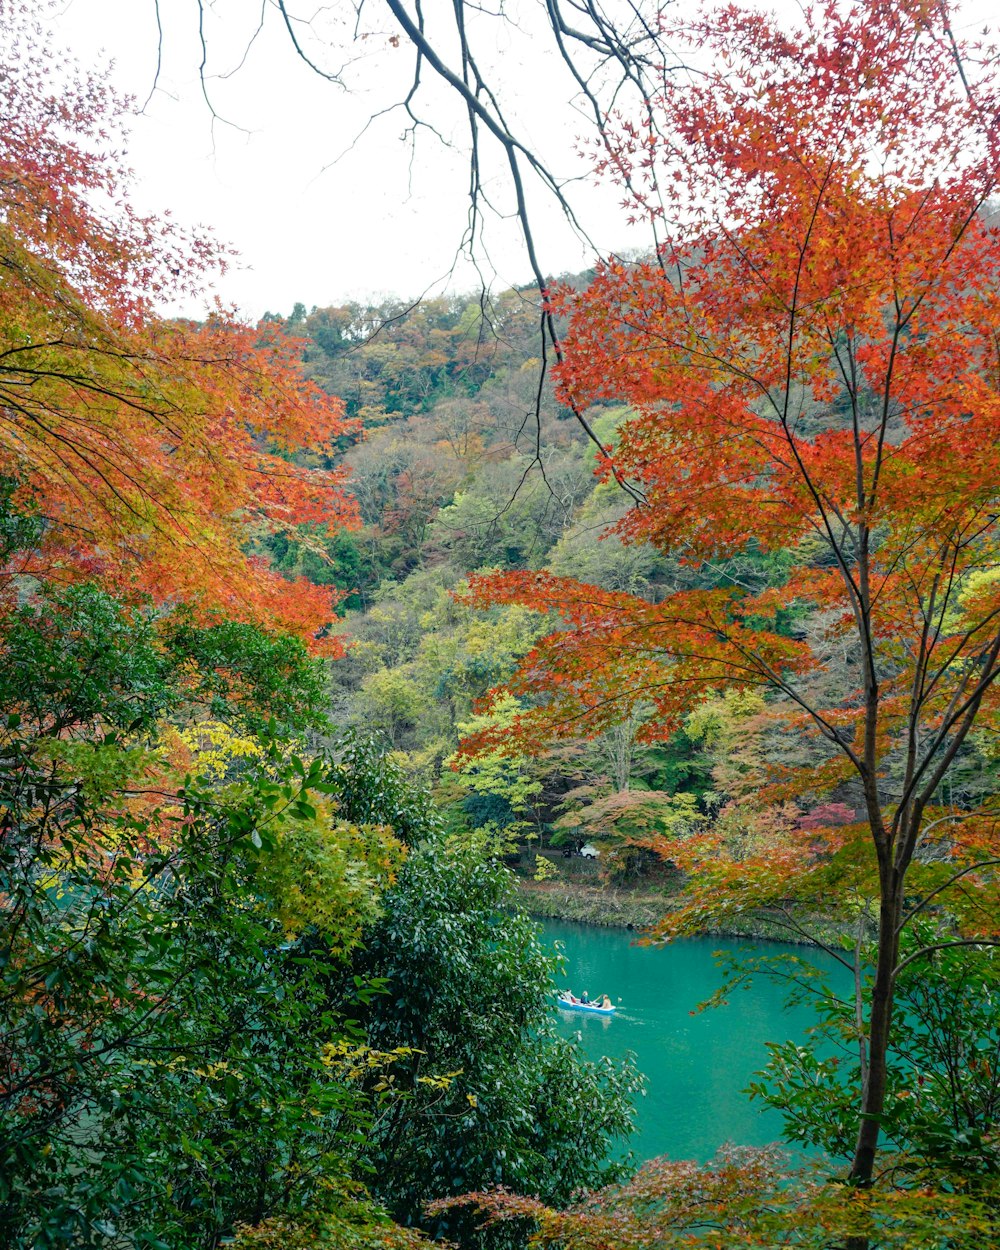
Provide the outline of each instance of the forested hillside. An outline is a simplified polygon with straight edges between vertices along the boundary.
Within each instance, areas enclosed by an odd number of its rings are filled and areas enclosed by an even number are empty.
[[[720,732],[753,736],[736,723],[752,718],[753,705],[715,707],[711,727],[702,714],[664,746],[636,745],[642,712],[593,741],[581,740],[552,754],[453,766],[461,735],[516,713],[516,701],[508,699],[484,719],[475,706],[492,688],[503,685],[550,622],[539,612],[512,606],[483,611],[461,602],[467,575],[492,570],[545,569],[658,599],[679,583],[680,565],[648,545],[625,545],[608,529],[630,507],[629,495],[596,476],[597,449],[555,397],[540,362],[539,305],[532,292],[509,291],[484,305],[474,296],[367,307],[297,308],[275,324],[300,339],[307,373],[361,421],[361,433],[335,459],[347,469],[361,519],[361,529],[337,535],[324,560],[286,538],[270,542],[280,568],[339,586],[346,657],[332,672],[332,705],[337,722],[378,730],[411,777],[432,785],[453,828],[496,830],[547,847],[598,838],[610,845],[650,830],[659,819],[690,821],[737,795],[712,781]],[[710,581],[733,577],[780,584],[781,562],[762,558],[712,570]],[[589,412],[592,430],[610,445],[625,409],[611,402]],[[622,882],[642,873],[648,856],[627,854],[610,871]]]
[[[792,797],[764,790],[777,769],[809,765],[823,754],[807,737],[784,735],[755,690],[721,691],[706,698],[666,735],[658,733],[654,708],[641,702],[597,735],[585,732],[515,755],[456,759],[462,737],[509,727],[525,703],[508,694],[486,711],[486,695],[507,684],[536,641],[552,629],[556,617],[526,603],[485,608],[467,596],[468,577],[539,570],[658,603],[687,590],[781,591],[796,557],[789,551],[746,548],[695,565],[650,543],[624,542],[613,527],[637,506],[627,493],[599,473],[597,449],[558,400],[541,366],[538,297],[512,291],[485,305],[474,295],[445,300],[295,311],[272,322],[300,338],[307,374],[331,394],[341,395],[362,429],[332,460],[347,469],[362,527],[336,536],[323,558],[285,537],[271,543],[279,568],[339,587],[346,656],[332,671],[332,705],[337,723],[376,730],[413,781],[431,786],[451,828],[501,833],[525,848],[598,846],[603,855],[600,878],[615,885],[670,885],[654,846],[656,836],[717,828],[744,846],[765,845],[769,836],[826,819],[850,821],[863,802],[858,785],[847,780],[814,785]],[[995,784],[990,754],[974,742],[964,748],[947,781],[957,802],[973,804]],[[601,441],[612,448],[629,410],[611,398],[589,409],[588,420]],[[779,633],[802,640],[820,626],[807,607],[790,601],[776,612]],[[816,404],[809,419],[818,428],[847,429],[851,415],[843,405],[833,416]],[[827,668],[831,686],[848,681],[846,652],[842,670]],[[591,274],[561,279],[572,290],[583,290]]]
[[[831,1],[787,20],[732,6],[696,16],[636,8],[639,35],[615,41],[600,9],[596,52],[641,89],[642,117],[597,110],[594,170],[653,231],[652,249],[521,290],[275,312],[252,324],[217,304],[198,322],[163,310],[206,290],[231,257],[211,235],[138,210],[124,151],[127,103],[101,74],[55,55],[31,5],[0,0],[0,1234],[10,1250],[417,1250],[433,1241],[460,1250],[977,1250],[1000,1243],[1000,498],[1000,48],[955,32],[945,4]],[[749,1091],[804,1160],[772,1146],[728,1145],[700,1162],[628,1153],[645,1077],[606,1031],[591,1058],[565,1016],[606,1029],[644,1029],[642,1013],[555,989],[563,964],[521,905],[528,893],[643,898],[657,1000],[671,1000],[664,1066],[696,1013],[666,985],[674,939],[756,930],[798,942],[730,956],[717,1007],[759,974],[774,976],[812,1022],[806,1036],[775,1036]],[[533,156],[509,138],[463,39],[459,95],[506,148],[513,177]],[[706,1051],[686,1099],[711,1120],[724,1065]],[[422,68],[430,53],[421,9],[386,0]],[[557,38],[583,39],[554,0],[545,7]],[[294,43],[308,25],[277,5]],[[692,75],[664,66],[682,50]]]

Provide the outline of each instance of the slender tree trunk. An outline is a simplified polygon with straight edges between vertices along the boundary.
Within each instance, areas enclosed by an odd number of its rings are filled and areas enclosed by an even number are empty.
[[[867,1187],[872,1180],[886,1096],[887,1068],[893,1010],[893,974],[898,958],[898,926],[901,914],[902,893],[895,870],[890,866],[881,874],[882,896],[880,904],[876,967],[872,989],[868,1039],[868,1070],[862,1093],[859,1129],[850,1172],[851,1182]]]
[[[887,1068],[893,1015],[894,973],[898,958],[898,926],[901,915],[903,897],[901,879],[894,866],[882,864],[880,870],[880,903],[876,966],[872,990],[868,1037],[867,1070],[862,1091],[859,1127],[849,1178],[854,1185],[866,1189],[872,1184],[887,1090]],[[847,1237],[843,1250],[870,1250],[870,1239],[865,1235]]]

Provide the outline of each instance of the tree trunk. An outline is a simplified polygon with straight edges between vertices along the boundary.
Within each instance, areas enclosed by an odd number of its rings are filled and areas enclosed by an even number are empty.
[[[872,990],[868,1038],[868,1057],[867,1072],[862,1091],[859,1126],[849,1177],[851,1183],[861,1188],[871,1187],[881,1131],[881,1124],[887,1089],[887,1067],[893,1014],[894,972],[898,958],[898,928],[902,907],[902,887],[892,866],[880,872],[880,905],[876,967]],[[844,1250],[869,1250],[870,1242],[868,1236],[850,1236],[844,1242]]]
[[[883,875],[880,907],[876,966],[871,998],[871,1010],[868,1033],[868,1071],[862,1094],[859,1129],[850,1174],[851,1183],[866,1187],[871,1183],[880,1133],[886,1093],[887,1065],[893,1009],[893,974],[898,958],[898,926],[901,914],[902,895],[894,871],[890,868]]]

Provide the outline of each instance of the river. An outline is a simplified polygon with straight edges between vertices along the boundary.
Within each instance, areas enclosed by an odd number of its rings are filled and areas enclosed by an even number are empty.
[[[631,1050],[648,1082],[647,1093],[637,1101],[637,1128],[630,1144],[639,1160],[665,1154],[678,1159],[708,1160],[723,1143],[758,1146],[779,1140],[781,1116],[741,1092],[767,1060],[766,1042],[804,1038],[814,1019],[809,1007],[785,1008],[782,988],[768,977],[756,976],[747,988],[736,989],[727,1004],[695,1015],[695,1008],[719,987],[723,977],[712,953],[722,948],[751,956],[792,951],[791,947],[724,938],[688,939],[657,947],[637,947],[627,931],[548,921],[543,926],[545,941],[561,944],[567,967],[558,984],[578,994],[586,988],[592,997],[606,992],[619,1007],[611,1018],[553,1010],[563,1036],[579,1035],[584,1051],[590,1058],[620,1057]],[[833,961],[821,954],[818,961],[829,967]]]

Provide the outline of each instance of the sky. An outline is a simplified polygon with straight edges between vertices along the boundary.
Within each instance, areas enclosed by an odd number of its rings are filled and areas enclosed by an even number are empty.
[[[293,0],[292,12],[313,20],[295,26],[304,50],[322,70],[338,71],[341,83],[322,80],[296,55],[272,0],[204,0],[205,54],[201,48],[198,0],[158,0],[164,35],[160,49],[154,0],[56,0],[51,24],[57,44],[72,51],[84,67],[110,67],[114,84],[137,99],[128,157],[137,177],[132,201],[145,213],[169,212],[183,224],[208,226],[241,257],[213,292],[253,319],[268,311],[288,314],[297,300],[309,306],[478,289],[482,276],[499,288],[531,280],[514,208],[509,183],[495,157],[485,154],[486,191],[494,205],[476,263],[457,255],[468,217],[466,123],[455,96],[425,68],[420,96],[435,131],[422,129],[411,144],[399,109],[378,115],[406,94],[413,57],[406,43],[394,47],[382,0],[366,0],[367,37],[351,42],[351,0]],[[595,254],[645,246],[649,237],[626,225],[617,189],[594,181],[575,141],[587,126],[571,101],[574,86],[537,26],[538,0],[506,0],[507,22],[482,15],[471,31],[487,68],[503,85],[512,128],[542,153],[559,176],[579,179],[572,192],[591,242],[581,240],[539,188],[528,188],[541,263],[548,274],[585,269]],[[957,25],[981,24],[990,0],[965,0]],[[430,30],[446,19],[451,0],[424,0]],[[329,51],[336,46],[353,48],[349,64]],[[205,304],[169,309],[199,316]],[[205,55],[207,101],[198,71]],[[778,0],[793,12],[795,0]],[[262,12],[264,24],[251,42]]]
[[[405,94],[412,57],[407,46],[395,48],[377,33],[359,45],[360,60],[345,73],[346,87],[322,80],[296,56],[274,9],[265,3],[265,24],[241,67],[233,74],[260,12],[257,0],[217,0],[206,14],[209,108],[197,73],[201,57],[196,0],[159,0],[164,33],[160,81],[154,92],[158,46],[154,0],[60,0],[52,26],[57,40],[86,66],[111,66],[114,83],[137,100],[128,158],[138,178],[133,199],[143,212],[170,211],[181,223],[208,225],[242,257],[215,290],[254,318],[268,310],[287,313],[297,300],[309,307],[394,295],[410,297],[446,289],[474,290],[481,278],[468,259],[455,261],[468,216],[466,122],[451,93],[426,76],[426,111],[442,138],[426,130],[417,135],[415,152],[404,136],[407,120],[399,111],[377,118],[364,129],[371,116]],[[572,87],[538,51],[542,41],[492,22],[483,42],[511,85],[519,132],[548,150],[562,175],[581,176],[589,169],[575,149],[575,136],[584,126],[567,102]],[[517,223],[507,219],[514,202],[500,169],[494,169],[487,187],[497,206],[477,258],[490,281],[502,287],[531,280]],[[542,263],[550,273],[586,268],[594,253],[537,192],[533,202]],[[595,244],[605,252],[641,243],[623,222],[618,193],[606,187],[584,195]],[[321,0],[299,0],[300,12],[324,13]],[[329,40],[342,42],[343,29],[330,29]]]

